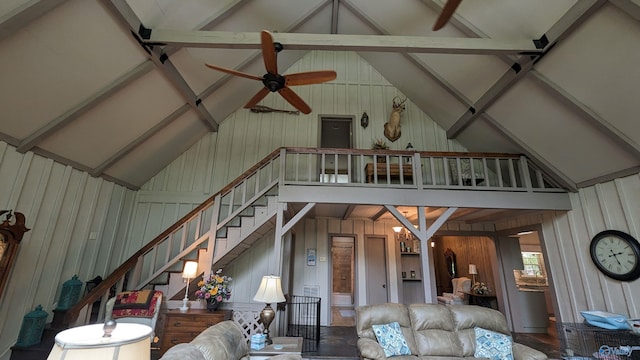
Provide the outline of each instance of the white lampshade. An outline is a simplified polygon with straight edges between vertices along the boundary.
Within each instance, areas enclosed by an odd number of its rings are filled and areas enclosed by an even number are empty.
[[[131,323],[120,323],[113,331],[111,337],[104,337],[103,324],[96,324],[71,328],[56,334],[55,343],[49,355],[47,360],[82,360],[89,359],[94,360],[137,359],[150,359],[150,335],[152,331],[151,326]]]
[[[192,279],[196,277],[197,271],[198,263],[195,261],[187,261],[184,266],[182,277],[185,278]]]
[[[474,275],[478,274],[477,269],[475,264],[469,264],[469,269],[468,273],[472,275]]]
[[[392,227],[393,231],[397,233],[398,233],[404,228],[401,226],[394,226],[396,227]]]
[[[281,285],[281,281],[280,277],[272,275],[263,276],[260,286],[256,294],[253,299],[255,301],[261,302],[269,304],[274,303],[284,302],[286,300],[283,293]]]

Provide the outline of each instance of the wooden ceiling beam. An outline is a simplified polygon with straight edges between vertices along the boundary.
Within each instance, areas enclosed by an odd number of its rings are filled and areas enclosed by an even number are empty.
[[[473,105],[472,101],[450,83],[442,76],[429,66],[415,54],[406,53],[402,53],[403,56],[426,75],[432,79],[456,99],[468,107]],[[365,11],[359,8],[347,0],[343,0],[342,4],[364,23],[376,31],[381,35],[390,35],[390,32],[385,29],[378,23],[370,17],[366,15]],[[428,109],[423,109],[426,113]],[[433,117],[431,113],[429,115]]]
[[[367,35],[323,34],[292,33],[273,33],[273,40],[284,45],[285,49],[298,50],[359,51],[385,52],[430,53],[466,54],[483,54],[487,55],[508,54],[522,54],[533,55],[541,53],[541,49],[537,47],[533,39],[443,38],[416,36]],[[152,30],[148,37],[144,38],[143,42],[154,45],[175,45],[187,47],[208,48],[259,49],[261,45],[259,32],[187,31],[157,28]]]
[[[145,45],[140,43],[157,68],[170,82],[179,92],[199,117],[211,131],[217,131],[219,124],[204,106],[201,99],[197,97],[189,85],[176,68],[169,58],[168,55],[158,48]],[[140,37],[145,37],[139,33],[147,32],[141,21],[125,0],[103,0],[101,1],[113,16],[140,41]]]

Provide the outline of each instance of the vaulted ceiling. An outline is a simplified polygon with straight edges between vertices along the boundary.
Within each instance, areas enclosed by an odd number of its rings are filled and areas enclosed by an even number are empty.
[[[219,124],[250,99],[261,85],[208,69],[202,65],[207,62],[254,74],[263,74],[259,30],[266,29],[288,49],[277,56],[281,72],[311,50],[355,51],[469,151],[524,153],[571,190],[637,172],[640,167],[640,122],[637,115],[640,51],[640,0],[567,0],[547,1],[507,0],[463,1],[448,25],[436,32],[430,30],[444,2],[436,0],[122,0],[4,0],[0,5],[0,139],[24,152],[31,151],[132,188],[139,187],[208,132],[217,131]]]

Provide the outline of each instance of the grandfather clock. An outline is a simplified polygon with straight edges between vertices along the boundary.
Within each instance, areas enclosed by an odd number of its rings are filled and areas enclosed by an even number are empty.
[[[12,210],[0,210],[0,216],[5,215],[5,220],[0,225],[0,298],[1,298],[17,253],[19,244],[23,237],[24,233],[30,230],[25,225],[25,218],[22,213],[16,212],[12,214]],[[13,216],[16,218],[12,223],[11,219]]]

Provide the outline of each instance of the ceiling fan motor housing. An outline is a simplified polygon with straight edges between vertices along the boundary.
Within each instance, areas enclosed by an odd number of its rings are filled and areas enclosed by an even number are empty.
[[[268,73],[263,76],[263,83],[266,88],[272,92],[275,92],[281,89],[285,86],[285,79],[283,75],[277,74]]]

